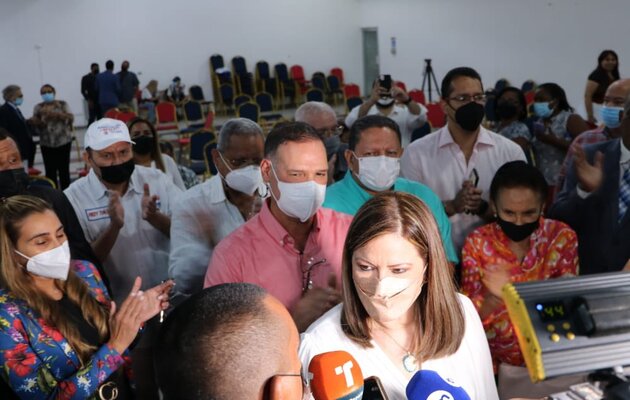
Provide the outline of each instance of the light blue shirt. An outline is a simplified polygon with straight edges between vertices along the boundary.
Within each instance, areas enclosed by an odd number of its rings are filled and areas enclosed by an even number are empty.
[[[420,183],[401,178],[397,178],[394,185],[394,191],[398,191],[413,194],[424,202],[432,212],[436,220],[448,259],[454,263],[458,263],[459,261],[452,242],[451,235],[451,228],[449,220],[444,210],[442,203],[436,194],[428,187]],[[336,211],[352,215],[354,216],[361,206],[373,196],[360,186],[353,177],[349,170],[343,179],[333,184],[327,188],[325,200],[322,207],[330,208]]]

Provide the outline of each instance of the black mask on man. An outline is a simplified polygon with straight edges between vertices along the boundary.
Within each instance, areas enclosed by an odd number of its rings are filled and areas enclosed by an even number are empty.
[[[467,104],[457,109],[455,113],[455,120],[463,129],[467,131],[472,132],[476,131],[483,119],[485,114],[484,110],[484,106],[476,102],[472,101]]]
[[[515,242],[519,242],[525,239],[531,235],[539,226],[539,219],[536,219],[536,221],[530,223],[519,225],[504,220],[497,216],[497,222],[502,230],[509,239]]]
[[[99,167],[101,172],[101,178],[106,182],[112,184],[119,184],[128,181],[133,172],[135,168],[135,164],[132,158],[130,160],[121,164],[110,166],[103,167]]]
[[[28,176],[23,168],[17,168],[8,170],[0,171],[0,198],[9,197],[20,194],[24,193],[28,185]]]
[[[134,138],[133,140],[135,144],[133,146],[133,151],[138,154],[143,155],[149,154],[152,150],[154,145],[154,139],[150,136],[143,136],[145,135]]]
[[[514,104],[510,102],[504,101],[506,102],[499,102],[497,106],[497,116],[501,119],[510,119],[517,115],[518,111],[518,107]]]

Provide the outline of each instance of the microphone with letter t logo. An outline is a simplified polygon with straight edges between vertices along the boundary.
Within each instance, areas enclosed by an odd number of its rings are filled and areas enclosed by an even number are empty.
[[[356,360],[348,353],[344,351],[334,351],[316,355],[311,361],[308,368],[309,376],[309,382],[312,394],[315,400],[361,400],[363,393],[363,377],[362,372]]]

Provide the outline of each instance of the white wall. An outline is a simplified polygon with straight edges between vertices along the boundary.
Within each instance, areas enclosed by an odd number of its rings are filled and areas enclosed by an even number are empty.
[[[80,125],[83,120],[83,106],[80,94],[80,77],[87,72],[92,61],[100,62],[102,70],[107,59],[114,59],[118,71],[122,59],[130,59],[132,71],[140,72],[141,86],[151,79],[159,79],[161,90],[178,74],[188,86],[201,83],[207,98],[211,96],[208,59],[211,54],[220,53],[228,60],[235,55],[245,56],[250,70],[260,58],[272,63],[303,64],[308,75],[317,70],[329,71],[332,66],[340,66],[346,71],[346,80],[362,84],[361,27],[378,27],[382,72],[392,74],[412,87],[420,87],[425,58],[432,58],[438,82],[449,68],[462,65],[472,66],[481,73],[486,85],[492,85],[499,77],[506,77],[518,86],[526,79],[557,82],[566,89],[572,105],[582,108],[582,93],[587,75],[595,67],[597,54],[604,48],[613,48],[620,54],[622,76],[630,73],[630,52],[626,44],[630,31],[630,2],[626,0],[266,0],[184,0],[180,1],[148,0],[2,0],[0,4],[0,88],[13,82],[22,85],[25,96],[25,115],[40,100],[39,89],[42,83],[52,83],[57,89],[59,98],[69,101]],[[397,55],[389,54],[391,36],[397,37]],[[41,45],[41,76],[35,44]]]
[[[210,55],[220,52],[228,63],[234,55],[243,55],[251,71],[258,60],[266,60],[272,65],[278,62],[303,65],[308,77],[318,69],[328,73],[333,66],[342,67],[350,81],[361,81],[361,34],[358,27],[357,0],[268,0],[264,1],[232,0],[228,1],[208,0],[161,1],[151,0],[21,0],[0,2],[0,52],[3,56],[0,62],[0,88],[15,82],[22,87],[25,98],[23,110],[29,116],[33,106],[40,101],[39,89],[42,83],[50,83],[57,88],[58,98],[68,101],[76,116],[78,124],[83,124],[83,104],[80,92],[80,78],[89,71],[90,62],[98,61],[103,71],[106,59],[114,59],[116,72],[125,58],[130,61],[132,71],[139,73],[142,88],[150,79],[158,79],[160,89],[165,89],[175,75],[179,75],[187,86],[200,83],[207,98],[211,98],[211,91],[208,60]],[[35,45],[41,45],[42,72],[41,77]]]
[[[391,73],[395,79],[404,80],[410,87],[421,87],[424,58],[431,58],[439,85],[445,73],[451,68],[464,65],[473,67],[480,73],[486,86],[493,86],[497,79],[505,77],[518,87],[527,79],[534,79],[537,83],[556,82],[566,90],[571,104],[577,109],[583,109],[583,93],[588,74],[595,68],[599,52],[606,48],[615,49],[620,58],[620,74],[626,77],[630,76],[630,50],[627,45],[630,34],[630,2],[626,0],[402,0],[393,1],[361,0],[361,27],[378,26],[381,66],[381,73]],[[389,54],[391,36],[397,37],[397,56]]]

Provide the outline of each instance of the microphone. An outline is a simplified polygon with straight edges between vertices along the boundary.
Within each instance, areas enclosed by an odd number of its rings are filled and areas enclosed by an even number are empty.
[[[470,396],[462,387],[458,386],[450,379],[443,379],[437,372],[430,370],[420,370],[412,377],[406,388],[406,392],[408,400],[471,400]]]
[[[357,362],[348,352],[342,351],[333,351],[316,355],[310,362],[308,369],[310,386],[312,394],[315,400],[361,400],[363,393],[363,377],[361,369]]]

